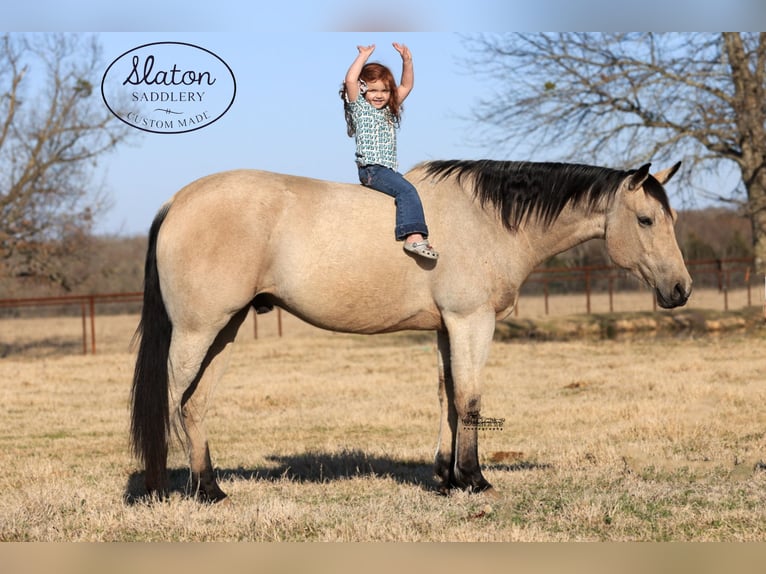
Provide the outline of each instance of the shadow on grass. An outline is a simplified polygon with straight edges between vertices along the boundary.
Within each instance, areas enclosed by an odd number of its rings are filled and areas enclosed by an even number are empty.
[[[270,456],[266,459],[275,466],[264,468],[216,468],[216,474],[220,482],[232,480],[257,480],[275,482],[285,480],[301,483],[329,483],[357,477],[389,478],[401,484],[416,486],[424,490],[436,493],[439,489],[434,474],[433,464],[420,461],[404,460],[383,456],[374,456],[358,450],[335,452],[311,452],[280,456]],[[175,468],[168,471],[168,494],[179,493],[185,496],[193,496],[189,468]],[[129,504],[147,500],[147,495],[143,482],[143,472],[135,472],[129,477],[124,494],[125,501]],[[488,464],[485,469],[512,472],[543,469],[549,465],[521,461],[514,464]]]

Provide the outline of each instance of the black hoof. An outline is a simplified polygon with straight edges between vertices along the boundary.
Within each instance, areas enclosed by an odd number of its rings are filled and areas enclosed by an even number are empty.
[[[220,502],[228,498],[226,493],[224,493],[216,484],[212,487],[208,486],[207,488],[196,488],[193,492],[192,496],[198,501],[202,503],[208,503],[212,504]]]
[[[229,502],[228,496],[222,491],[219,488],[217,493],[209,493],[202,491],[197,491],[197,500],[203,503],[212,504],[216,504],[220,503]]]
[[[441,495],[447,496],[454,491],[464,491],[470,494],[489,493],[496,495],[497,492],[489,482],[482,478],[474,483],[466,483],[452,479],[448,482],[442,481],[437,484],[437,492]]]
[[[210,503],[217,503],[222,501],[228,497],[220,488],[212,472],[205,472],[200,476],[195,478],[193,482],[194,490],[194,494],[199,502]]]

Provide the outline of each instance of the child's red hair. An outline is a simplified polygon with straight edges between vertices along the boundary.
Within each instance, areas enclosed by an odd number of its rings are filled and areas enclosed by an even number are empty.
[[[396,82],[392,73],[389,68],[381,64],[373,62],[364,65],[359,78],[366,83],[381,80],[390,92],[390,97],[388,106],[397,123],[400,121],[401,109],[401,104],[398,99]]]

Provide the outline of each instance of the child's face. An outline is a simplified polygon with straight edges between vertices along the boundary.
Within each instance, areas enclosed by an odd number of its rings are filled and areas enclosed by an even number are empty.
[[[391,96],[390,91],[384,82],[380,80],[374,80],[376,81],[367,82],[367,90],[364,96],[367,101],[374,107],[377,109],[381,109],[388,105]]]

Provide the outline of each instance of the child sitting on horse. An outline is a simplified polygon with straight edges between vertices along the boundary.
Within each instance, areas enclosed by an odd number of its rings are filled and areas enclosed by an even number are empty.
[[[358,46],[358,55],[348,69],[341,92],[344,104],[348,135],[355,136],[356,150],[356,161],[361,184],[394,197],[396,206],[396,221],[395,236],[398,241],[404,241],[404,249],[413,254],[431,259],[438,259],[438,254],[428,241],[428,231],[421,201],[416,188],[397,171],[396,130],[399,126],[403,101],[413,88],[414,76],[412,57],[409,48],[402,44],[392,43],[402,59],[402,76],[398,87],[390,69],[380,63],[366,63],[376,46]]]

